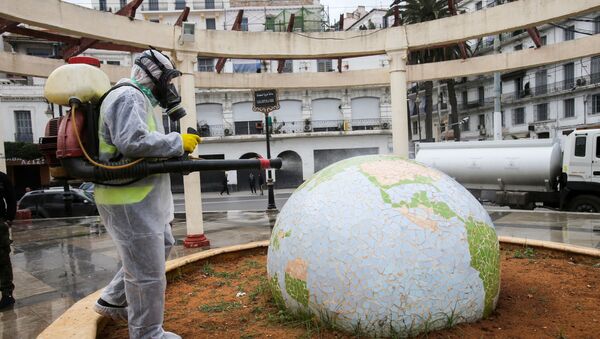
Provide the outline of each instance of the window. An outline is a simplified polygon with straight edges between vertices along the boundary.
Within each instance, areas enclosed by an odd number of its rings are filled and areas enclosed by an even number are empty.
[[[515,87],[516,98],[518,99],[523,97],[523,78],[521,77],[514,79]]]
[[[478,1],[476,4],[476,10],[481,10],[483,6],[482,5],[482,1]]]
[[[198,71],[201,72],[214,72],[214,59],[210,58],[198,58]]]
[[[478,125],[479,129],[485,128],[485,116],[484,114],[480,114],[479,116],[478,114]]]
[[[26,54],[28,55],[42,57],[48,57],[52,56],[53,52],[51,48],[40,48],[35,47],[31,48],[26,48]]]
[[[177,10],[181,10],[185,9],[186,5],[186,1],[184,0],[176,0],[175,3],[175,9]]]
[[[241,26],[241,31],[248,31],[248,19],[247,17],[243,17],[242,19]]]
[[[573,98],[569,99],[564,100],[564,117],[566,118],[570,118],[575,116],[575,102]]]
[[[572,89],[575,85],[574,74],[574,63],[568,63],[563,66],[564,74],[564,90],[568,90]]]
[[[525,108],[523,107],[519,107],[521,108],[515,108],[513,111],[513,125],[521,125],[525,123]]]
[[[586,141],[587,137],[585,136],[577,136],[575,139],[575,150],[574,155],[577,157],[585,157],[586,155]]]
[[[595,84],[600,82],[600,56],[596,56],[591,58],[591,83]]]
[[[595,34],[599,34],[600,32],[600,16],[596,16],[594,20],[594,32]]]
[[[575,36],[575,27],[576,26],[573,25],[565,27],[564,32],[564,41],[573,40]]]
[[[285,60],[285,61],[282,73],[292,73],[293,71],[293,61],[291,60]]]
[[[120,0],[120,7],[122,8],[126,6],[127,2],[127,0]]]
[[[215,1],[213,0],[205,0],[205,9],[214,9],[215,7]]]
[[[540,70],[536,72],[535,77],[535,95],[542,95],[547,93],[547,71],[545,68],[544,70]]]
[[[548,120],[548,104],[546,103],[542,103],[544,104],[539,104],[535,106],[536,116],[536,121],[544,121]]]
[[[596,140],[596,158],[600,158],[600,137],[597,137]]]
[[[159,1],[157,0],[149,0],[149,10],[152,11],[158,11],[159,9]]]
[[[102,11],[107,11],[107,4],[106,0],[99,0],[99,10]]]
[[[15,137],[15,141],[20,142],[25,142],[32,143],[33,141],[32,125],[31,118],[31,111],[20,110],[18,111],[14,111],[16,132]]]
[[[148,21],[155,23],[160,23],[160,20],[158,19],[151,19]]]
[[[478,101],[480,105],[483,105],[485,101],[485,91],[483,86],[482,86],[478,88]]]
[[[418,123],[417,121],[413,121],[412,124],[412,133],[413,135],[417,135],[418,133]]]
[[[514,47],[514,51],[518,51],[523,49],[523,45],[521,44],[516,45]]]
[[[541,36],[540,41],[541,39],[541,45],[543,46],[547,45],[547,36]]]
[[[206,29],[209,30],[216,30],[216,22],[215,18],[207,18],[206,21]]]
[[[268,31],[275,31],[275,17],[271,16],[267,16],[265,22],[265,30]]]
[[[600,113],[600,94],[597,94],[592,96],[592,114],[596,114]]]
[[[466,132],[469,131],[470,131],[470,120],[472,119],[467,119],[467,120],[461,123],[461,130]]]
[[[320,59],[322,60],[317,60],[317,71],[320,72],[329,72],[333,70],[332,64],[332,60],[330,59]]]
[[[110,65],[114,65],[118,66],[120,65],[120,61],[116,61],[108,60],[107,59],[106,64]]]
[[[467,107],[468,103],[468,93],[467,91],[463,91],[462,94],[462,103],[465,108]]]
[[[505,112],[503,111],[501,111],[501,126],[504,127],[505,127]]]

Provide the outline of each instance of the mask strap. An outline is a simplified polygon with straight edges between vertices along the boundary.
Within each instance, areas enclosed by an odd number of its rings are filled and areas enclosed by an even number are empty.
[[[156,79],[148,69],[141,61],[143,59],[149,57],[144,56],[135,61],[135,64],[141,68],[147,75],[152,81],[154,84],[154,85],[158,87],[160,85],[158,79]]]

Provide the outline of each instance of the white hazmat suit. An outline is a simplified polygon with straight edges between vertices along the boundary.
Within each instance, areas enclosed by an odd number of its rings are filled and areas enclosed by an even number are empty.
[[[175,334],[163,331],[164,296],[166,287],[165,262],[174,243],[169,223],[173,218],[174,209],[169,174],[156,174],[127,185],[117,187],[97,185],[95,193],[99,212],[103,222],[115,243],[123,266],[102,293],[101,299],[111,306],[96,304],[93,308],[100,314],[114,318],[128,319],[130,338],[180,338]],[[107,95],[100,108],[100,160],[105,161],[118,159],[155,158],[168,158],[184,155],[182,140],[178,133],[164,134],[161,117],[154,117],[153,112],[157,102],[152,94],[153,82],[139,66],[133,65],[131,79],[123,79],[118,83],[129,82],[142,90],[127,86],[117,88]],[[142,62],[157,80],[163,72],[149,58],[141,58]],[[155,56],[169,69],[173,69],[171,62],[162,54],[155,52]]]

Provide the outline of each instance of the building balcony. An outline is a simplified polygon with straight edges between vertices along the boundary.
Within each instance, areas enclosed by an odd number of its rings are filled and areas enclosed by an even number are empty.
[[[271,134],[276,135],[289,135],[306,133],[321,132],[363,131],[382,130],[391,130],[391,118],[378,118],[376,119],[331,120],[313,120],[291,121],[273,121],[271,128]],[[222,125],[206,125],[198,126],[199,134],[204,137],[221,137],[249,135],[265,135],[264,121],[236,121],[233,128],[229,128]]]
[[[205,10],[220,9],[224,9],[224,2],[222,1],[199,0],[195,0],[193,1],[187,1],[192,3],[191,9],[196,10]]]

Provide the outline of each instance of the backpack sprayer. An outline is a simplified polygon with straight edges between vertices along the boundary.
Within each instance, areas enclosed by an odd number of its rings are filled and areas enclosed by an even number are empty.
[[[206,160],[202,159],[191,159],[186,155],[179,158],[163,160],[154,160],[142,158],[134,160],[124,160],[112,162],[102,162],[98,160],[99,139],[98,135],[100,100],[111,88],[108,76],[99,69],[100,61],[90,57],[72,57],[68,64],[59,67],[51,73],[46,82],[45,95],[49,102],[71,107],[65,116],[52,119],[47,123],[44,137],[40,138],[39,147],[50,167],[50,175],[57,179],[78,179],[103,184],[126,184],[154,174],[163,173],[187,173],[199,171],[220,171],[244,169],[279,169],[282,165],[281,159]],[[185,115],[181,106],[177,104],[178,117]],[[194,133],[194,129],[189,129],[188,133]]]

